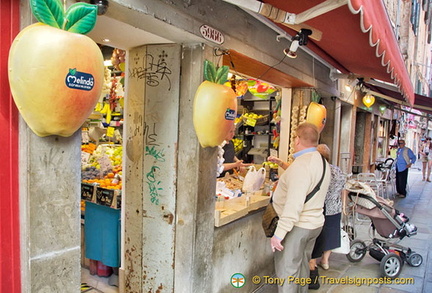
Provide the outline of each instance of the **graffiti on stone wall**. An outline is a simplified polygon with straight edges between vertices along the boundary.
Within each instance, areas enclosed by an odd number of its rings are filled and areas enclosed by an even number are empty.
[[[130,66],[129,73],[130,78],[145,79],[148,86],[157,87],[163,80],[167,81],[168,85],[168,90],[172,89],[171,88],[171,83],[170,76],[172,73],[171,69],[168,66],[166,59],[168,56],[166,52],[163,49],[156,59],[152,54],[146,54],[142,60],[138,54],[132,58],[133,62],[132,66]]]
[[[145,143],[146,145],[159,146],[159,145],[157,142],[157,135],[155,130],[156,128],[156,123],[153,123],[153,125],[145,123],[144,124],[144,129]]]
[[[165,160],[164,155],[165,157],[163,150],[159,150],[154,147],[156,146],[148,147],[150,146],[146,146],[146,151],[145,155],[149,155],[154,157],[157,161],[164,162]]]
[[[165,155],[163,149],[159,149],[159,144],[157,143],[156,122],[151,125],[144,123],[144,131],[146,144],[145,151],[145,156],[152,156],[155,160],[148,173],[146,173],[146,182],[149,188],[150,197],[150,201],[155,205],[159,205],[160,192],[164,189],[160,187],[162,181],[158,179],[160,168],[157,163],[165,162]]]
[[[150,171],[146,175],[147,183],[149,188],[150,194],[150,201],[154,204],[159,205],[159,199],[160,195],[159,192],[164,189],[158,186],[161,184],[161,181],[156,179],[156,173],[161,169],[157,166],[152,166]]]

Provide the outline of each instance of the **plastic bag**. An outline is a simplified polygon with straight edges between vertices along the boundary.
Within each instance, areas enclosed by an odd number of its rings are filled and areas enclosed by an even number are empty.
[[[350,253],[350,241],[349,236],[345,230],[341,229],[340,231],[341,235],[341,246],[332,250],[334,253],[346,254]]]
[[[243,185],[243,189],[242,187],[243,192],[253,192],[258,191],[261,187],[265,180],[266,175],[266,171],[264,167],[259,168],[261,169],[256,170],[255,166],[250,166],[244,180]]]

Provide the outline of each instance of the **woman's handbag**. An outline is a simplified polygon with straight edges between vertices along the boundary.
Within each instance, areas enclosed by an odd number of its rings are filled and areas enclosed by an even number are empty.
[[[341,246],[332,250],[332,252],[337,253],[344,254],[348,254],[350,251],[350,241],[349,236],[346,231],[341,228],[340,230],[341,236]]]
[[[263,214],[262,221],[262,225],[265,235],[270,238],[273,237],[275,231],[278,223],[279,217],[274,208],[272,203],[274,198],[270,198],[270,201],[265,210]],[[313,196],[320,188],[322,181],[323,181],[326,169],[326,164],[325,160],[323,156],[320,157],[322,157],[323,165],[323,172],[322,176],[320,180],[313,190],[306,196],[305,203],[310,200]]]
[[[273,205],[271,200],[269,204],[267,206],[263,214],[262,220],[262,224],[266,237],[271,237],[273,236],[276,229],[279,218],[279,217],[274,209]]]

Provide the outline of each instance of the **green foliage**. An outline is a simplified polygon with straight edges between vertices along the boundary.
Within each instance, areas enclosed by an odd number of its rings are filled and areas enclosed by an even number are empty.
[[[82,2],[78,2],[70,6],[66,13],[60,0],[31,0],[31,8],[34,15],[38,21],[48,25],[74,33],[86,34],[94,28],[97,16],[97,6]]]
[[[57,28],[62,28],[64,20],[64,11],[63,6],[60,0],[31,0],[31,7],[33,14],[38,21]]]
[[[67,21],[66,21],[64,29],[71,32],[85,34],[91,31],[94,27],[96,22],[97,14],[97,6],[85,3],[74,3],[67,11],[65,17]]]
[[[219,84],[223,84],[227,81],[229,68],[228,66],[224,66],[217,68],[213,62],[206,60],[204,62],[204,79],[211,82]]]
[[[312,103],[313,102],[319,103],[321,99],[321,97],[316,90],[313,90],[311,96]]]

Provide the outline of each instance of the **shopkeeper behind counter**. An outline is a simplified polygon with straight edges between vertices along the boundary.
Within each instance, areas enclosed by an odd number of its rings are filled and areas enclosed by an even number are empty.
[[[235,134],[235,126],[234,123],[232,127],[227,134],[225,140],[220,147],[219,151],[218,172],[218,177],[224,177],[226,173],[232,174],[234,169],[238,170],[248,167],[254,164],[247,164],[243,163],[243,160],[239,160],[235,155],[235,151],[234,144],[232,140]],[[223,164],[221,166],[219,162],[223,160]]]

